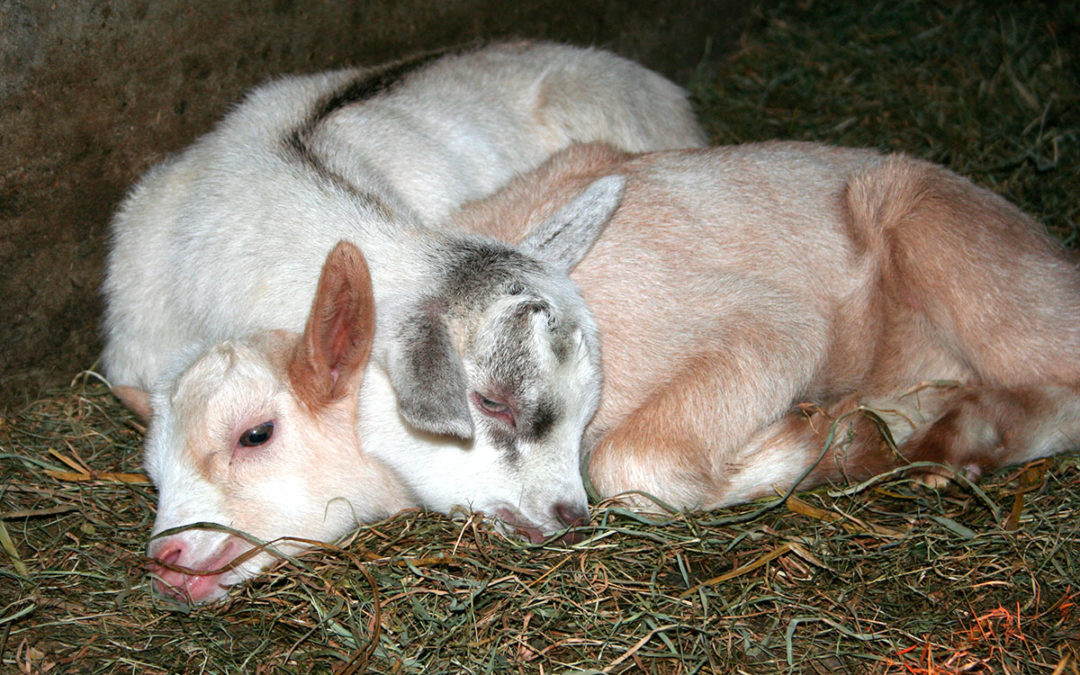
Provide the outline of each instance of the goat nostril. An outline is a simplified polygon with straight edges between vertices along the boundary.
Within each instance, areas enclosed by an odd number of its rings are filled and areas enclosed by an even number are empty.
[[[587,507],[583,508],[567,502],[557,502],[553,508],[554,516],[564,527],[571,528],[586,525],[589,519]],[[586,538],[584,533],[569,531],[558,537],[557,541],[564,545],[572,545],[581,542]]]
[[[569,531],[559,537],[557,541],[562,545],[569,546],[582,542],[586,539],[586,534],[582,532]]]
[[[154,563],[168,565],[175,564],[182,555],[184,547],[182,543],[174,540],[166,543],[156,551],[150,553],[149,556],[152,560],[152,564]]]
[[[587,509],[582,509],[574,505],[564,502],[557,502],[553,508],[556,518],[563,526],[570,527],[574,527],[586,524],[588,522],[589,516]]]

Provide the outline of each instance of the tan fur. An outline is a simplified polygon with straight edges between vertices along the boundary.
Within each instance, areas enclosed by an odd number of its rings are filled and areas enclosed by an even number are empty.
[[[114,395],[145,424],[149,422],[152,416],[152,410],[149,394],[145,391],[134,387],[123,385],[115,385],[111,390]]]
[[[603,235],[573,273],[601,329],[605,381],[599,410],[587,432],[592,482],[605,494],[642,489],[676,506],[713,507],[762,496],[810,471],[804,486],[870,475],[906,461],[940,461],[971,473],[1074,448],[1080,429],[1080,273],[1036,222],[999,197],[940,167],[906,157],[799,143],[771,143],[704,150],[631,155],[598,145],[571,148],[492,198],[472,204],[456,218],[459,226],[514,242],[601,176],[626,175],[626,195]],[[812,469],[835,422],[838,444]],[[884,426],[901,445],[896,450],[885,441]],[[956,381],[958,386],[925,386],[931,381]]]

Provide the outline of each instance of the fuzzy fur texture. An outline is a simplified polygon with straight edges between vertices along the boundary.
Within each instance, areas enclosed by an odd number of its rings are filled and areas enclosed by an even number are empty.
[[[355,522],[379,517],[412,502],[447,512],[460,508],[480,510],[533,537],[586,517],[586,497],[577,475],[580,430],[595,407],[599,375],[595,326],[570,280],[558,231],[526,256],[496,241],[436,228],[462,202],[484,196],[573,142],[602,140],[634,151],[702,145],[703,138],[682,90],[658,75],[608,52],[540,43],[514,43],[443,56],[429,55],[387,66],[286,78],[259,88],[195,145],[150,171],[129,194],[114,219],[106,282],[104,371],[119,394],[137,409],[153,408],[146,445],[146,465],[159,490],[161,505],[154,533],[204,520],[226,525],[269,539],[281,536],[334,539]],[[154,539],[148,553],[160,562],[161,589],[195,602],[216,598],[227,584],[254,573],[271,558],[262,554],[214,580],[168,567],[207,571],[246,546],[217,532],[190,530]],[[364,345],[366,373],[320,404],[312,364],[286,358],[309,340],[325,340],[323,351],[333,353],[354,339]],[[334,297],[313,300],[320,268],[331,285],[369,286],[374,308],[354,308]],[[370,276],[326,257],[340,240],[356,245],[370,264]],[[375,334],[353,338],[334,327],[355,324],[355,309]],[[485,335],[532,334],[511,353]],[[239,439],[259,437],[266,422],[273,422],[273,438],[257,448],[244,447]],[[340,373],[330,368],[334,388],[341,389]]]
[[[942,168],[906,157],[802,143],[772,143],[634,156],[598,145],[570,149],[489,199],[468,206],[455,220],[465,230],[516,242],[602,177],[624,176],[626,194],[597,243],[573,272],[601,332],[604,382],[599,410],[586,431],[590,478],[604,496],[638,489],[681,508],[713,508],[776,493],[810,470],[802,486],[866,476],[909,461],[938,461],[974,476],[993,468],[1073,449],[1080,435],[1080,272],[1042,227],[1005,200]],[[884,444],[875,420],[858,409],[877,409],[899,447]],[[838,441],[812,470],[834,421],[839,420]]]

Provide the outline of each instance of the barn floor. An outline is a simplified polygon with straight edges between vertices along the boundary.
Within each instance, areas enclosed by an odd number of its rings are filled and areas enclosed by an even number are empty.
[[[597,505],[584,542],[569,549],[509,542],[480,524],[412,511],[360,529],[345,541],[313,551],[240,588],[225,603],[194,609],[170,605],[148,593],[143,551],[156,497],[140,472],[141,429],[90,374],[0,416],[0,672],[173,673],[229,672],[528,673],[1080,673],[1080,456],[1073,454],[991,475],[980,486],[958,485],[936,493],[893,475],[848,489],[826,489],[723,511],[649,521],[610,504]],[[714,72],[699,72],[687,82],[716,144],[791,137],[902,151],[945,164],[1024,207],[1071,247],[1076,249],[1080,203],[1080,11],[1024,3],[957,1],[883,3],[856,16],[811,2],[761,8],[733,54]]]

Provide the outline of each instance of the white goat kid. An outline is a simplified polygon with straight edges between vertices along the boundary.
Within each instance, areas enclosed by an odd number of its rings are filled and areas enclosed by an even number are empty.
[[[632,150],[700,146],[703,138],[682,90],[653,72],[604,51],[520,42],[445,56],[427,56],[380,68],[286,78],[259,88],[194,146],[150,171],[129,194],[115,217],[106,281],[104,370],[120,397],[150,418],[145,462],[161,498],[154,534],[199,521],[218,523],[268,539],[285,536],[330,540],[347,532],[349,523],[377,518],[413,503],[448,512],[459,505],[497,516],[535,537],[587,517],[586,496],[577,477],[579,432],[594,408],[599,375],[593,322],[566,273],[591,234],[568,230],[535,245],[532,258],[490,240],[432,228],[463,202],[483,196],[575,141],[602,140]],[[370,265],[376,323],[369,369],[345,379],[336,367],[330,378],[364,388],[347,393],[362,419],[345,422],[344,411],[319,405],[288,367],[298,334],[307,325],[319,269],[340,239],[360,246]],[[189,530],[152,539],[148,555],[172,567],[205,572],[251,546],[225,531]],[[462,360],[451,330],[463,309],[480,303],[498,309],[483,321],[511,325],[492,334],[522,334],[524,321],[541,337],[509,345],[491,342]],[[159,589],[195,602],[218,598],[226,585],[257,571],[270,558],[260,555],[218,578],[161,569]],[[510,392],[494,385],[526,377],[532,383],[557,381],[557,388],[519,387]],[[413,462],[430,460],[438,473],[409,480]],[[408,483],[396,488],[387,466]],[[506,347],[529,367],[521,372]],[[553,342],[562,356],[544,353]],[[334,299],[316,307],[346,306]]]
[[[359,389],[370,351],[375,326],[373,295],[365,261],[356,248],[344,243],[333,250],[323,271],[303,338],[281,331],[265,332],[220,343],[204,353],[155,392],[145,466],[160,490],[155,533],[190,524],[215,523],[243,532],[196,528],[153,539],[149,548],[160,591],[181,599],[198,602],[220,597],[226,587],[251,576],[275,560],[277,553],[296,553],[304,544],[278,538],[289,536],[331,541],[355,525],[413,505],[412,497],[388,468],[356,448],[355,433]],[[270,549],[253,554],[250,537],[270,543]],[[371,497],[355,499],[361,489]]]
[[[602,337],[603,387],[600,406],[586,433],[590,478],[603,496],[642,490],[678,508],[714,508],[777,493],[806,475],[800,486],[865,477],[910,461],[945,463],[973,478],[990,469],[1075,449],[1080,438],[1080,272],[1040,225],[1005,200],[944,169],[903,156],[796,143],[767,143],[693,151],[630,155],[597,144],[569,149],[492,197],[466,207],[455,219],[462,228],[513,242],[572,213],[590,220],[572,226],[606,229],[572,274],[593,312]],[[614,214],[572,206],[583,191],[594,204],[605,186],[622,200]],[[874,417],[860,413],[861,405],[878,410],[900,448],[888,446]],[[839,419],[838,443],[821,455],[832,424]],[[632,498],[639,506],[655,508],[648,500]],[[933,483],[943,476],[924,468]],[[625,177],[625,191],[610,180]]]

